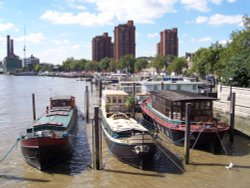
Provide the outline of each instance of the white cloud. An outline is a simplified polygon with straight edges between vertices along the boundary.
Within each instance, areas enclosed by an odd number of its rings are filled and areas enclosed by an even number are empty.
[[[112,15],[108,14],[110,13],[104,14],[97,14],[99,15],[92,14],[88,12],[79,13],[79,14],[68,13],[64,13],[56,11],[54,11],[48,10],[50,11],[46,11],[41,17],[41,19],[47,20],[53,23],[54,24],[61,24],[66,25],[77,24],[85,26],[92,26],[101,25],[109,23],[110,24],[112,20]]]
[[[226,0],[230,3],[233,3],[237,1],[238,0]]]
[[[77,59],[82,58],[84,57],[82,56],[87,56],[87,53],[89,54],[90,52],[88,48],[81,44],[74,44],[70,45],[62,45],[57,47],[59,48],[47,48],[46,50],[42,51],[36,52],[36,56],[39,57],[41,62],[45,62],[55,64],[60,64],[69,57],[73,57]],[[88,52],[85,54],[81,53],[84,52],[86,51]]]
[[[207,23],[210,25],[218,26],[226,24],[236,25],[243,26],[243,24],[242,19],[243,15],[228,15],[216,14],[209,17],[205,17],[201,16],[197,17],[195,22],[198,24]]]
[[[160,36],[160,34],[158,33],[148,33],[147,36],[149,38],[156,38]]]
[[[200,17],[197,17],[195,22],[198,24],[204,23],[207,22],[208,18],[203,16],[198,16]]]
[[[59,45],[66,45],[70,44],[70,41],[66,39],[58,40],[59,39],[55,39],[51,40],[52,44]]]
[[[208,6],[209,3],[212,3],[218,5],[223,1],[221,0],[181,0],[181,3],[185,5],[186,9],[190,10],[194,9],[193,10],[201,11],[202,12],[206,12],[210,11],[210,8]]]
[[[231,42],[233,40],[221,40],[218,42],[222,45],[225,45]]]
[[[194,39],[196,38],[191,39],[191,42],[206,43],[212,41],[212,37],[203,37],[205,38]]]
[[[0,23],[0,32],[6,31],[9,30],[13,30],[18,31],[18,28],[12,23]]]
[[[40,33],[32,33],[26,36],[18,37],[20,38],[15,38],[15,41],[22,41],[26,40],[27,42],[34,43],[42,43],[46,38],[43,34],[39,32]]]
[[[165,13],[174,12],[173,5],[179,0],[146,0],[148,1],[142,0],[128,0],[124,1],[112,0],[85,0],[84,2],[90,3],[95,5],[97,12],[95,13],[91,13],[87,11],[83,11],[79,13],[65,12],[61,12],[54,10],[47,10],[40,18],[51,22],[54,24],[79,24],[85,26],[94,26],[99,25],[110,24],[114,22],[114,20],[123,21],[132,19],[137,23],[154,23],[154,20],[163,16]],[[84,1],[76,1],[72,0],[69,2],[73,3],[77,2],[79,3]]]
[[[0,3],[0,8],[2,8],[4,4],[1,0]]]
[[[216,14],[212,16],[209,19],[208,23],[211,25],[217,25],[217,26],[225,24],[234,24],[242,26],[243,24],[242,19],[242,15],[228,15],[230,16],[220,14]]]

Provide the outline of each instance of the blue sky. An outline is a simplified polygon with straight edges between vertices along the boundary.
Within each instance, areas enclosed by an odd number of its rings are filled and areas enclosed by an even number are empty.
[[[0,0],[0,60],[6,56],[6,35],[10,35],[14,40],[15,54],[24,58],[23,47],[26,40],[26,58],[32,54],[43,62],[59,64],[68,57],[91,59],[91,39],[97,35],[102,35],[104,31],[109,33],[113,40],[113,31],[115,26],[126,23],[129,20],[133,20],[136,27],[136,57],[143,56],[155,56],[156,52],[156,44],[160,39],[159,33],[165,29],[178,28],[179,46],[179,56],[184,56],[185,52],[193,52],[202,47],[206,47],[217,41],[223,43],[230,39],[230,35],[233,31],[242,29],[242,16],[246,15],[250,16],[250,0]],[[24,38],[24,28],[26,28],[26,33]]]

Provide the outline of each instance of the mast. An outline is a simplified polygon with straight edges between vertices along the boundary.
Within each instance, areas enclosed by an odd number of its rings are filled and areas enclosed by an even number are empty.
[[[23,49],[24,55],[23,64],[23,68],[26,64],[26,25],[24,25],[24,45]]]

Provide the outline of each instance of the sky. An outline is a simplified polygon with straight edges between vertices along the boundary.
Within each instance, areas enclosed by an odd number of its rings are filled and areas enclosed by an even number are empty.
[[[145,56],[156,56],[156,43],[160,41],[160,32],[166,29],[178,28],[179,48],[179,57],[184,56],[186,52],[194,52],[200,48],[209,46],[217,41],[223,44],[230,40],[230,34],[234,31],[243,30],[242,16],[246,15],[250,17],[250,0],[0,0],[0,61],[6,56],[6,36],[9,35],[14,39],[14,51],[20,58],[34,56],[40,59],[40,62],[56,64],[62,64],[63,61],[70,57],[77,59],[83,58],[91,61],[91,42],[93,37],[108,32],[114,41],[114,27],[118,25],[127,23],[127,20],[133,20],[136,28],[136,57]],[[26,45],[26,53],[22,50]]]

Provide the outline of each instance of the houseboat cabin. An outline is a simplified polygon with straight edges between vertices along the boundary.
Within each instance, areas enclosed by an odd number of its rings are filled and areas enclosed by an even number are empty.
[[[154,91],[150,92],[151,97],[152,101],[152,107],[163,114],[171,119],[185,121],[185,113],[186,105],[187,103],[191,103],[191,121],[195,122],[204,121],[209,121],[213,119],[213,101],[217,99],[185,91],[178,91],[162,90],[160,91]]]
[[[103,91],[102,102],[102,106],[106,108],[105,109],[107,116],[108,117],[117,112],[121,112],[126,114],[126,115],[130,116],[130,112],[128,112],[128,109],[126,105],[126,101],[128,96],[129,96],[126,92],[119,90],[105,90]]]

